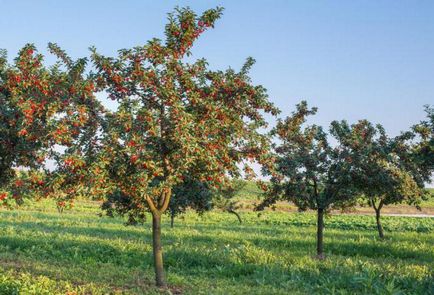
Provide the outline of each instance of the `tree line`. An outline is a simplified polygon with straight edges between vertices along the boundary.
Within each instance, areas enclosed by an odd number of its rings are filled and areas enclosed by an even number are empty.
[[[102,208],[110,217],[116,214],[126,216],[128,224],[142,223],[149,212],[152,217],[153,254],[157,286],[166,287],[161,237],[161,216],[168,212],[172,218],[190,208],[202,212],[217,207],[238,216],[236,203],[230,199],[242,185],[236,179],[257,177],[251,165],[258,164],[269,181],[257,181],[264,193],[262,201],[256,209],[261,210],[279,200],[290,200],[301,210],[313,209],[317,211],[317,258],[324,257],[323,242],[324,215],[331,209],[351,207],[360,202],[366,202],[375,209],[380,238],[384,236],[380,218],[383,205],[405,202],[417,206],[428,195],[423,185],[430,180],[434,165],[434,109],[426,106],[427,118],[396,137],[389,137],[382,126],[363,120],[351,125],[344,121],[333,121],[328,132],[320,126],[306,124],[307,117],[316,113],[317,109],[308,107],[306,101],[298,104],[295,113],[284,119],[277,119],[277,125],[268,133],[262,132],[269,127],[264,115],[276,118],[281,111],[270,101],[265,87],[253,83],[248,73],[255,61],[249,57],[240,70],[212,70],[205,59],[187,62],[193,43],[221,17],[222,8],[209,9],[199,16],[189,8],[176,8],[168,17],[164,40],[153,39],[141,46],[119,50],[117,57],[106,57],[92,47],[90,57],[74,60],[56,44],[49,43],[49,51],[57,57],[57,62],[49,67],[33,44],[27,44],[18,54],[13,63],[9,63],[5,51],[0,53],[0,205],[11,208],[22,203],[24,196],[55,199],[59,210],[72,205],[76,196],[85,195],[104,200]],[[102,92],[118,104],[115,111],[108,110],[96,96]]]

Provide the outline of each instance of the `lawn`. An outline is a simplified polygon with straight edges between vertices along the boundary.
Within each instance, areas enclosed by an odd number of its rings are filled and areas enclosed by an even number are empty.
[[[385,241],[377,241],[374,221],[371,216],[332,216],[326,219],[326,260],[320,261],[313,258],[315,251],[315,215],[308,214],[266,211],[259,216],[252,212],[242,212],[243,224],[239,225],[233,215],[214,211],[201,216],[191,213],[177,219],[172,230],[165,219],[163,240],[165,247],[165,259],[171,293],[193,294],[401,294],[434,294],[433,272],[434,266],[434,218],[385,217],[384,221],[387,237]],[[79,202],[73,210],[58,214],[50,202],[30,204],[17,211],[0,210],[0,294],[149,294],[170,293],[154,289],[151,250],[151,231],[148,223],[142,226],[124,227],[123,220],[98,216],[98,204],[94,202]]]

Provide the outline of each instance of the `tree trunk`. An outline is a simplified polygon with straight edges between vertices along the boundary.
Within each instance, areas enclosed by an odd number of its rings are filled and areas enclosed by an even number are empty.
[[[171,228],[175,227],[174,226],[174,223],[175,215],[172,211],[170,215],[170,219],[171,217],[170,224]]]
[[[165,288],[167,287],[163,265],[163,256],[161,238],[161,218],[162,214],[166,211],[170,202],[171,194],[171,188],[163,190],[158,203],[156,202],[148,195],[145,196],[151,212],[152,214],[152,224],[153,246],[154,267],[155,271],[156,286]]]
[[[228,210],[228,212],[233,214],[236,215],[237,218],[240,224],[242,224],[242,220],[240,216],[236,211],[232,210]]]
[[[380,218],[380,210],[382,209],[375,209],[376,217],[377,228],[378,230],[379,238],[382,239],[384,238],[384,233]]]
[[[166,287],[166,283],[164,270],[163,265],[163,256],[161,240],[161,214],[153,214],[153,248],[154,264],[156,279],[156,285],[159,287]]]
[[[324,220],[324,209],[320,208],[318,208],[317,213],[317,257],[318,259],[322,259],[324,258],[323,245],[323,240]]]
[[[380,216],[381,210],[384,204],[381,198],[377,206],[376,204],[374,200],[375,199],[371,199],[371,206],[374,208],[376,215],[377,231],[378,229],[379,238],[382,239],[384,238],[384,233],[380,218]]]

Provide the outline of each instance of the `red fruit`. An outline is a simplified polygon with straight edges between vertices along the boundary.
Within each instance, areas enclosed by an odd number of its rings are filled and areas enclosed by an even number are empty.
[[[87,84],[85,88],[86,91],[91,92],[95,89],[95,87],[93,83],[92,82],[88,84]]]
[[[2,201],[7,198],[7,194],[6,193],[2,193],[1,195],[0,193],[0,201]]]
[[[23,129],[19,131],[18,134],[20,136],[26,136],[28,133],[29,132],[25,129]]]
[[[138,155],[132,155],[130,159],[130,161],[134,164],[138,159],[139,158]]]
[[[15,182],[15,186],[19,187],[23,186],[24,182],[21,180],[16,180]]]
[[[114,75],[112,79],[113,79],[113,80],[116,84],[120,84],[122,81],[122,77],[118,75]]]

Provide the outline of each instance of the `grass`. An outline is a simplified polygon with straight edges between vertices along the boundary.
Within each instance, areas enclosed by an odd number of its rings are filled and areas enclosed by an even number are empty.
[[[30,204],[16,211],[0,211],[0,294],[221,294],[434,294],[433,272],[434,264],[434,218],[385,217],[383,221],[387,236],[385,242],[376,239],[375,222],[371,216],[334,216],[327,218],[325,236],[327,258],[323,261],[314,260],[315,240],[315,216],[309,213],[265,212],[259,216],[252,212],[241,212],[244,223],[240,226],[232,215],[219,212],[211,212],[201,216],[191,213],[177,219],[174,228],[170,230],[167,217],[163,226],[163,238],[166,266],[170,288],[167,292],[153,288],[150,226],[124,227],[123,220],[97,216],[99,204],[92,202],[79,202],[76,208],[63,214],[58,214],[50,202],[43,202],[35,204]]]

